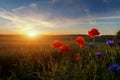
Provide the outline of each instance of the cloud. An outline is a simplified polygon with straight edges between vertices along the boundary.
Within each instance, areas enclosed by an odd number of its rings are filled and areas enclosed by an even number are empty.
[[[96,17],[96,19],[120,19],[120,16],[109,16],[107,17]]]
[[[36,27],[38,28],[39,26],[41,29],[46,28],[51,28],[51,29],[59,27],[68,27],[70,25],[79,24],[77,23],[82,24],[86,24],[85,22],[78,18],[79,19],[71,18],[63,17],[59,15],[53,15],[55,16],[47,15],[46,15],[47,13],[42,13],[37,9],[38,7],[38,5],[34,3],[31,3],[33,4],[29,4],[28,6],[21,6],[17,8],[13,9],[10,11],[8,11],[4,9],[0,9],[0,17],[1,17],[10,21],[9,24],[9,25],[13,25],[15,27],[23,29],[32,29]],[[52,11],[50,12],[48,12],[50,15]]]
[[[26,7],[22,6],[14,9],[11,10],[14,12],[21,10],[25,8]]]
[[[77,33],[82,32],[80,33],[85,33],[85,30],[90,28],[94,26],[98,26],[104,24],[113,24],[116,22],[109,22],[111,21],[106,22],[102,21],[98,21],[96,20],[105,19],[103,20],[107,19],[120,18],[119,16],[102,17],[95,17],[92,15],[90,13],[89,9],[85,9],[86,16],[74,17],[69,17],[63,16],[60,14],[56,12],[56,13],[51,9],[52,10],[47,10],[44,12],[41,11],[41,9],[39,9],[40,5],[38,6],[37,4],[34,3],[30,4],[26,6],[21,6],[17,8],[13,9],[10,11],[4,9],[0,9],[0,18],[1,16],[0,20],[4,19],[7,20],[8,20],[8,22],[4,22],[4,25],[2,24],[3,29],[4,27],[8,30],[9,29],[17,31],[25,32],[31,30],[35,30],[39,32],[46,32],[63,33],[69,33],[74,32],[72,33]],[[57,1],[59,0],[54,0]],[[1,22],[0,24],[1,26]],[[117,24],[119,24],[118,22]]]
[[[33,3],[29,5],[31,8],[37,8],[37,4]]]
[[[90,24],[95,26],[96,25],[97,25],[96,21],[93,17],[93,16],[90,15],[90,12],[88,8],[83,10],[85,11],[88,18]]]
[[[5,22],[3,26],[4,27],[8,27],[9,29],[13,29],[13,28],[18,30],[20,31],[35,30],[37,26],[38,28],[39,26],[39,29],[49,28],[47,29],[52,28],[54,28],[55,24],[51,22],[44,19],[45,16],[41,15],[43,14],[37,14],[35,11],[34,13],[31,11],[34,11],[33,8],[37,8],[37,5],[35,4],[30,4],[28,7],[22,6],[18,8],[12,10],[12,12],[8,11],[4,9],[0,9],[0,17],[1,17],[0,19],[5,19],[10,21],[6,24]],[[30,13],[27,13],[28,12]]]
[[[50,18],[51,16],[40,13],[37,11],[31,10],[33,9],[28,6],[24,7],[22,6],[18,8],[12,10],[11,12],[4,9],[0,9],[0,17],[1,17],[0,19],[3,18],[7,20],[8,20],[10,21],[6,24],[5,22],[3,26],[4,27],[8,28],[6,29],[11,29],[13,31],[20,32],[24,32],[28,31],[33,30],[40,32],[52,32],[61,33],[65,33],[65,31],[71,32],[69,31],[75,32],[75,30],[72,30],[76,28],[73,28],[79,26],[80,29],[84,28],[84,26],[80,26],[80,25],[85,24],[89,24],[85,22],[87,21],[81,18],[71,18],[59,16],[55,16],[52,18]],[[30,12],[29,10],[30,8]],[[32,12],[33,11],[35,12]]]
[[[92,15],[91,16],[90,11],[87,7],[86,9],[84,9],[86,13],[90,24],[97,26],[100,26],[97,24],[114,24],[118,23],[116,24],[120,23],[120,16],[109,16],[105,15],[107,16],[104,15],[105,17],[100,16],[102,17]]]

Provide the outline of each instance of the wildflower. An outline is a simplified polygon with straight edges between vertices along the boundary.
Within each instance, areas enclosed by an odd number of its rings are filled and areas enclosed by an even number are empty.
[[[80,43],[79,46],[81,48],[85,47],[84,46],[84,43]]]
[[[81,56],[78,56],[74,59],[77,61],[81,61],[82,60]]]
[[[112,40],[110,40],[105,43],[110,46],[111,46],[111,47],[115,45],[114,41]]]
[[[94,46],[94,43],[92,42],[88,44],[91,48],[92,47]]]
[[[108,69],[110,71],[116,72],[120,71],[120,66],[117,64],[113,64],[109,66]]]
[[[94,38],[95,37],[91,31],[88,32],[90,38]]]
[[[95,55],[99,57],[102,57],[103,56],[102,52],[97,52]]]
[[[89,36],[90,38],[94,38],[95,36],[100,34],[100,33],[97,29],[93,28],[93,29],[90,30],[92,31],[88,31]]]
[[[80,36],[78,37],[77,38],[75,41],[77,44],[84,43],[84,41],[85,41],[83,37]]]
[[[64,44],[66,45],[61,45],[59,48],[59,52],[66,52],[70,51],[69,44]]]
[[[77,37],[75,41],[77,45],[78,44],[80,47],[80,48],[84,47],[84,45],[85,39],[83,37],[79,36],[80,37]]]
[[[62,44],[62,42],[58,40],[55,40],[51,46],[57,48],[59,48]]]

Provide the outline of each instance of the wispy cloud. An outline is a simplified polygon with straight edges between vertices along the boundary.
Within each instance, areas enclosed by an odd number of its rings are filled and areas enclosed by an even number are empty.
[[[31,8],[37,8],[37,4],[33,3],[29,5]]]
[[[36,14],[31,15],[33,14],[29,13],[31,14],[25,14],[26,11],[27,13],[27,8],[33,10],[31,9],[37,8],[37,5],[35,4],[31,4],[27,7],[22,6],[18,8],[12,10],[12,12],[6,10],[1,8],[0,11],[0,17],[10,21],[8,24],[10,25],[6,25],[6,24],[5,22],[4,26],[8,26],[8,28],[13,28],[13,27],[17,28],[22,31],[23,30],[24,31],[28,30],[32,30],[36,28],[34,27],[40,27],[41,29],[44,28],[51,28],[55,27],[55,24],[49,21],[43,19],[44,17],[44,16],[39,14],[40,16],[39,15],[38,17],[38,13],[36,17],[34,16],[32,16]],[[24,11],[24,12],[22,15],[21,13],[23,9]]]
[[[96,19],[120,19],[120,16],[109,16],[107,17],[96,17]]]
[[[85,9],[86,14],[88,18],[90,24],[93,25],[97,25],[96,20],[90,15],[89,10],[90,9]]]
[[[8,11],[4,9],[0,9],[0,17],[10,21],[6,26],[6,23],[3,25],[9,28],[15,29],[21,31],[19,30],[24,31],[31,30],[35,29],[33,30],[37,29],[38,31],[41,30],[46,29],[50,29],[52,31],[53,29],[53,31],[58,29],[62,31],[62,29],[66,29],[70,27],[68,26],[72,26],[82,24],[88,24],[85,21],[80,18],[70,18],[59,16],[52,16],[53,18],[50,18],[51,16],[47,15],[44,14],[39,12],[40,11],[36,9],[38,9],[37,4],[33,3],[27,6],[21,6],[17,8],[13,9],[11,10],[13,11]]]
[[[58,14],[51,10],[45,11],[46,13],[40,11],[40,8],[39,10],[40,4],[39,7],[38,6],[36,3],[31,3],[33,4],[30,4],[26,6],[21,6],[8,11],[9,10],[7,10],[0,8],[0,20],[4,19],[7,20],[8,20],[8,22],[4,22],[4,24],[2,24],[2,30],[7,28],[8,29],[6,30],[10,29],[18,31],[25,32],[31,30],[35,30],[40,32],[44,31],[42,32],[49,32],[53,33],[51,32],[58,33],[64,33],[66,34],[68,32],[73,33],[71,32],[75,33],[79,33],[80,32],[84,34],[89,28],[96,26],[100,26],[106,24],[104,25],[109,24],[107,25],[111,24],[115,24],[115,23],[119,24],[119,20],[118,22],[115,22],[109,21],[105,22],[101,20],[112,19],[120,19],[120,16],[101,17],[95,17],[92,15],[90,13],[89,9],[85,9],[86,16],[82,16],[75,18],[77,17],[69,17],[63,16],[58,13]],[[54,2],[60,1],[58,0],[51,0]],[[5,26],[6,28],[4,28]],[[51,15],[52,14],[54,15]],[[1,22],[0,24],[1,25]],[[0,28],[1,30],[1,27]]]
[[[26,7],[23,6],[19,7],[11,10],[14,12],[19,11],[17,10],[21,10],[25,8]]]

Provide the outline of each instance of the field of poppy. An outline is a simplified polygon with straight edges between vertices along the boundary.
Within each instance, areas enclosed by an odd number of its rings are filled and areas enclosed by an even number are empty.
[[[101,33],[96,29],[95,28],[88,31],[88,38],[85,36],[80,35],[65,37],[60,38],[61,36],[54,38],[47,37],[47,39],[43,38],[42,40],[17,40],[17,39],[13,41],[12,39],[10,40],[0,39],[0,80],[120,80],[120,46],[119,42],[115,42],[114,39],[108,39],[105,41],[101,42],[97,41],[97,36]]]

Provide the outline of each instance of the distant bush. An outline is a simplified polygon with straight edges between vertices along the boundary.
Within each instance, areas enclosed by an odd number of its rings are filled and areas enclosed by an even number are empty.
[[[115,39],[116,41],[120,41],[120,29],[116,34]]]

